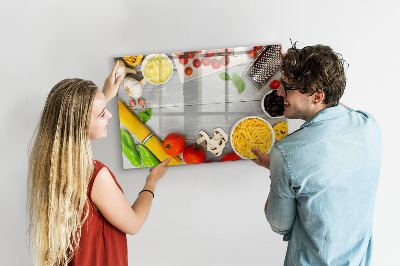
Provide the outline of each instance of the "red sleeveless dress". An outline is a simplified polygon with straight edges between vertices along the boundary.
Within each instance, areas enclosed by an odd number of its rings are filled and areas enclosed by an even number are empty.
[[[71,266],[79,265],[80,266],[93,266],[114,265],[119,266],[124,265],[128,265],[127,242],[126,234],[122,232],[106,220],[101,213],[96,212],[91,196],[92,189],[94,181],[98,173],[105,165],[98,161],[94,160],[94,168],[93,175],[89,183],[87,192],[89,204],[89,211],[88,216],[81,230],[81,237],[79,245],[72,260],[69,264]],[[112,172],[109,170],[115,182],[123,193],[122,189],[116,180]]]

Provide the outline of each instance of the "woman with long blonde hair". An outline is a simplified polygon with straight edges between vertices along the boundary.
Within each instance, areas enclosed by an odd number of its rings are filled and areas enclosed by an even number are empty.
[[[106,103],[115,96],[122,79],[114,79],[118,63],[116,63],[101,92],[93,82],[80,79],[65,79],[54,86],[47,98],[36,133],[35,139],[30,156],[28,180],[28,203],[30,222],[29,230],[33,243],[35,265],[128,265],[126,234],[136,234],[141,228],[149,213],[157,181],[166,173],[168,160],[151,169],[142,192],[132,206],[128,202],[112,172],[100,162],[92,159],[90,142],[107,136],[107,123],[112,115],[106,108]]]

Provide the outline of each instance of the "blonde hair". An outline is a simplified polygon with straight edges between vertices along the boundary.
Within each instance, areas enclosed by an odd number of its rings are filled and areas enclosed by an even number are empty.
[[[93,171],[93,164],[90,143],[90,128],[92,107],[97,88],[93,82],[79,79],[65,79],[54,86],[47,98],[35,136],[35,140],[30,154],[28,178],[28,206],[30,221],[28,232],[32,238],[34,250],[34,265],[67,265],[72,258],[80,240],[81,228],[87,217],[88,213],[87,187]]]

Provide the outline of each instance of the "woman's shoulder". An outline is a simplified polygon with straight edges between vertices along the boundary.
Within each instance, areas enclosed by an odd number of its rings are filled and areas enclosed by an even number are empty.
[[[100,175],[106,178],[110,178],[110,176],[117,185],[121,191],[123,191],[121,187],[117,181],[116,178],[112,172],[106,165],[99,161],[93,159],[94,167],[91,183],[92,186],[94,181],[98,175]]]
[[[93,159],[93,165],[95,170],[99,170],[104,167],[106,166],[101,162],[97,160]]]

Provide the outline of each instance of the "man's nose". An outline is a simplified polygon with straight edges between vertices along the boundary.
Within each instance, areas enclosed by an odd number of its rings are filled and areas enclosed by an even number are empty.
[[[281,83],[277,91],[277,95],[282,97],[286,96],[284,91],[282,83]]]

